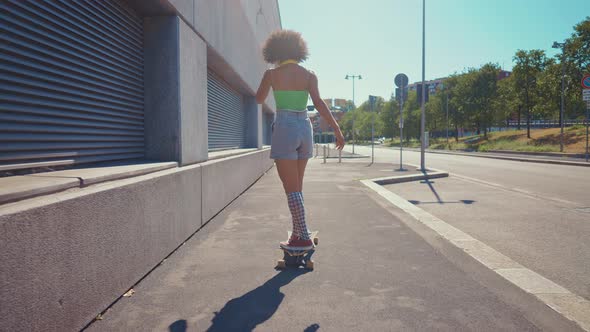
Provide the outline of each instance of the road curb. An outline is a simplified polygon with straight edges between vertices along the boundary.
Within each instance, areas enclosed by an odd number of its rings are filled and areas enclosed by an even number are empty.
[[[562,316],[573,322],[584,331],[590,332],[590,301],[569,291],[565,288],[520,264],[471,236],[429,213],[381,186],[384,183],[393,183],[408,182],[409,176],[392,177],[361,180],[362,183],[418,222],[433,231],[454,246],[489,269],[514,286],[535,298]],[[433,174],[441,174],[448,173],[436,170]],[[394,182],[401,177],[403,181]]]
[[[427,153],[431,153],[453,155],[457,155],[474,157],[494,159],[509,160],[513,161],[528,162],[550,164],[566,165],[573,166],[590,167],[590,162],[565,161],[561,160],[549,159],[542,159],[519,157],[502,156],[494,155],[483,155],[475,154],[467,152],[450,152],[446,151],[426,150]],[[416,152],[421,151],[417,149],[407,148],[405,149]]]
[[[585,158],[585,154],[583,153],[571,153],[549,152],[534,152],[522,151],[500,150],[489,150],[486,152],[491,153],[501,153],[521,155],[540,156],[558,157],[575,158]]]
[[[430,173],[426,172],[422,174],[415,174],[407,175],[392,177],[385,177],[372,179],[370,180],[380,185],[393,184],[407,182],[418,181],[439,178],[448,177],[450,173],[441,171],[435,171]]]

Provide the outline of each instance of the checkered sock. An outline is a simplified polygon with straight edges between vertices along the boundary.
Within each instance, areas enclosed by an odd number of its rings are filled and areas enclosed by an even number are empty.
[[[305,211],[303,201],[303,197],[301,192],[292,192],[287,194],[289,208],[291,212],[292,216],[293,226],[293,233],[297,235],[301,239],[306,240],[310,239],[308,230],[306,225],[305,218]]]

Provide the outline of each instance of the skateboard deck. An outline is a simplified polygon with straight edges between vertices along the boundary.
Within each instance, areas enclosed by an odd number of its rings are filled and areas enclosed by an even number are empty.
[[[314,261],[310,259],[319,243],[318,231],[310,232],[309,235],[313,243],[313,247],[309,249],[299,250],[287,249],[280,247],[283,252],[283,259],[278,260],[276,268],[279,269],[284,269],[287,267],[298,267],[302,266],[309,270],[313,270],[314,266]],[[289,230],[287,240],[291,237],[292,233]]]

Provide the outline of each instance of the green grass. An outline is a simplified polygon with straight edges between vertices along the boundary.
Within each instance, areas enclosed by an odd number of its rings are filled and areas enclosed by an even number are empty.
[[[421,145],[419,140],[415,139],[410,139],[410,141],[404,141],[403,145],[404,147],[415,148],[420,148]],[[385,146],[392,147],[399,147],[399,139],[395,139],[393,140],[387,140],[384,144]]]
[[[530,152],[559,152],[559,146],[546,144],[530,144],[530,142],[525,142],[518,140],[500,139],[495,140],[490,140],[486,141],[481,144],[477,145],[477,151],[484,152],[495,150],[509,151]]]
[[[526,130],[514,131],[506,131],[489,133],[487,139],[481,135],[460,138],[457,143],[454,137],[450,138],[448,144],[445,138],[430,139],[430,149],[447,150],[477,151],[484,152],[496,150],[501,151],[534,152],[559,152],[560,148],[559,128],[550,128],[531,130],[531,139],[527,138],[526,134]],[[584,151],[585,147],[586,126],[582,125],[577,125],[566,128],[565,133],[565,152],[576,153],[580,153]],[[408,142],[404,142],[404,147],[416,148],[420,148],[420,141],[416,139],[412,139]],[[385,145],[392,147],[399,147],[399,139],[395,139],[386,141]]]

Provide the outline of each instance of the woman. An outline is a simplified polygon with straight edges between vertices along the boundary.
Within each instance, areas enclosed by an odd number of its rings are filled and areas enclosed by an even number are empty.
[[[326,119],[335,132],[337,149],[342,149],[344,145],[344,139],[339,126],[320,96],[318,88],[318,81],[316,75],[298,64],[307,59],[308,55],[307,45],[298,32],[287,30],[280,30],[273,33],[267,40],[263,49],[263,54],[265,61],[277,67],[265,72],[256,95],[256,99],[259,104],[263,104],[272,86],[277,109],[276,118],[273,127],[271,151],[270,158],[275,160],[278,172],[287,196],[289,208],[292,215],[293,227],[292,235],[288,242],[280,242],[281,247],[288,249],[309,249],[313,247],[305,221],[305,213],[302,192],[303,179],[308,159],[313,156],[313,135],[311,123],[307,115],[307,100],[310,95],[316,109],[322,117]]]

